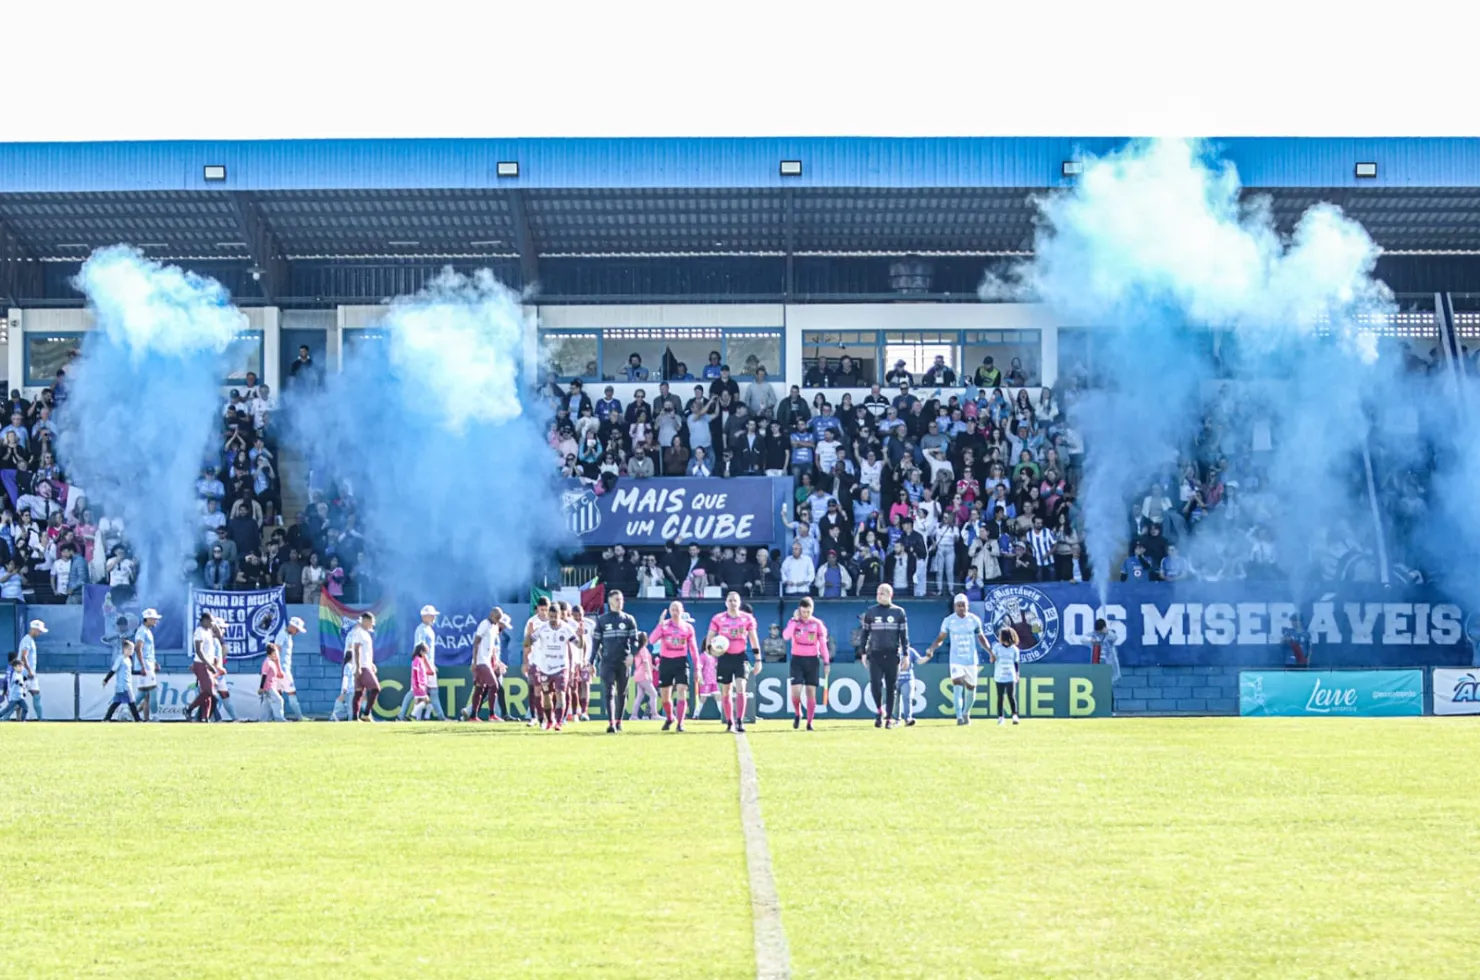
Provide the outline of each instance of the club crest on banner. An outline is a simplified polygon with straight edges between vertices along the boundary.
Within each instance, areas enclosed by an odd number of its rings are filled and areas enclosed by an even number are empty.
[[[578,536],[589,535],[601,526],[602,517],[594,492],[587,488],[562,491],[562,507],[568,528]]]
[[[984,623],[994,635],[1004,627],[1013,629],[1017,634],[1023,662],[1034,662],[1046,656],[1059,641],[1061,623],[1058,609],[1045,593],[1033,587],[1012,585],[993,588],[988,594],[985,601]]]

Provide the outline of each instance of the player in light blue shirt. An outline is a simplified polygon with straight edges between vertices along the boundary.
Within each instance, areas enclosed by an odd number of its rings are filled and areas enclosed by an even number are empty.
[[[34,716],[34,720],[43,720],[38,675],[38,665],[36,637],[49,631],[41,619],[30,620],[27,632],[21,637],[18,647],[19,660],[25,680],[22,690],[22,699],[26,702],[28,715]]]
[[[447,721],[439,693],[436,670],[436,660],[437,638],[433,626],[439,613],[435,606],[428,604],[421,608],[421,620],[414,632],[412,648],[424,643],[427,649],[426,658],[429,672],[427,684],[427,690],[431,708],[437,720]],[[397,716],[397,721],[404,721],[413,701],[413,696],[409,683]]]
[[[139,683],[139,703],[144,721],[154,721],[153,711],[158,682],[157,673],[157,661],[153,629],[160,619],[159,611],[148,607],[141,615],[141,623],[135,631],[133,638],[136,658],[141,669],[141,679]]]
[[[927,657],[932,655],[940,644],[949,640],[949,665],[957,723],[961,725],[970,724],[970,713],[975,704],[978,669],[977,647],[990,650],[980,618],[969,612],[968,598],[963,594],[956,594],[954,601],[954,612],[942,622],[940,633],[927,651]]]
[[[293,637],[307,630],[302,618],[292,617],[274,640],[279,650],[279,661],[283,672],[282,693],[287,712],[291,714],[293,721],[302,721],[304,716],[296,694],[296,683],[293,676]]]

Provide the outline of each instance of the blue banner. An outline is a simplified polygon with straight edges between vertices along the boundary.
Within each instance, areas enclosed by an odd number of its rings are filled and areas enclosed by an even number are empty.
[[[562,492],[562,507],[568,527],[584,547],[615,545],[658,546],[671,542],[740,546],[775,545],[784,526],[781,513],[793,485],[790,477],[675,478],[619,479],[612,490],[600,494],[577,481],[568,482]]]
[[[223,646],[227,659],[251,658],[265,655],[267,643],[273,641],[287,623],[287,609],[282,585],[269,589],[242,591],[191,590],[188,620],[193,627],[203,612],[210,612],[215,619],[224,623]]]
[[[1421,670],[1289,671],[1244,671],[1240,673],[1240,714],[1246,716],[1345,716],[1349,717],[1416,716],[1423,714],[1423,674]]]
[[[1467,633],[1467,610],[1435,590],[1350,585],[1307,599],[1293,593],[1288,583],[1272,582],[1111,584],[1103,601],[1095,586],[1058,583],[1001,585],[987,589],[985,603],[972,605],[988,625],[1026,624],[1036,642],[1023,653],[1026,662],[1088,662],[1089,636],[1096,618],[1104,617],[1117,638],[1121,666],[1215,666],[1284,667],[1296,656],[1289,640],[1295,640],[1314,668],[1380,666],[1462,666],[1471,664],[1475,649]],[[915,624],[917,615],[911,610],[912,636],[939,623]],[[1286,636],[1298,614],[1303,628]],[[826,618],[827,602],[818,611]]]
[[[114,589],[110,585],[84,585],[82,619],[81,644],[91,646],[107,645],[104,638],[117,634],[117,617],[125,614],[129,619],[129,632],[136,630],[141,621],[139,615],[147,604],[132,595],[120,602]],[[180,650],[184,648],[187,612],[176,595],[171,602],[155,603],[154,608],[163,614],[154,631],[156,650]]]

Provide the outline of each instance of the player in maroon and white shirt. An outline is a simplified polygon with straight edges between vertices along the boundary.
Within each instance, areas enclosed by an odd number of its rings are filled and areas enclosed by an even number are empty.
[[[571,661],[571,647],[576,639],[576,634],[569,624],[563,621],[557,611],[535,626],[526,643],[529,660],[538,670],[540,707],[544,718],[543,728],[559,731],[565,719],[565,707],[568,673]]]
[[[568,712],[571,718],[582,721],[590,721],[589,710],[592,675],[593,623],[585,619],[582,607],[578,603],[570,606],[570,617],[566,622],[576,633],[576,641],[572,646],[572,664],[568,681]]]
[[[533,634],[537,627],[548,620],[552,612],[550,600],[542,595],[536,602],[535,615],[526,621],[523,640],[523,669],[527,685],[530,711],[529,726],[536,727],[542,724],[544,719],[540,705],[539,690],[540,686],[539,669],[530,656]]]
[[[751,651],[759,652],[760,648],[755,617],[741,608],[741,598],[738,592],[730,591],[726,598],[726,610],[712,617],[704,645],[708,650],[717,636],[727,641],[727,651],[717,657],[716,677],[720,685],[720,708],[728,730],[744,732],[743,722],[747,699],[746,686],[751,664]],[[755,663],[755,673],[759,673],[759,663]]]

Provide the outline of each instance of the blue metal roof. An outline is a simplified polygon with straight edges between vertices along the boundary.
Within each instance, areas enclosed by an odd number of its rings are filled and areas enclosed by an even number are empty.
[[[691,188],[1041,188],[1062,186],[1061,163],[1084,153],[1102,154],[1124,144],[1124,139],[1025,138],[943,138],[505,139],[218,141],[0,144],[0,193],[54,193],[229,190],[250,191],[488,188],[570,189]],[[1222,156],[1235,163],[1245,186],[1265,188],[1480,187],[1480,138],[1231,138],[1211,140]],[[1377,162],[1378,178],[1358,180],[1353,170],[1357,162]],[[206,182],[202,168],[216,163],[228,168],[225,182]],[[801,160],[804,174],[785,178],[778,173],[781,160]],[[497,162],[518,161],[519,178],[497,178]]]

